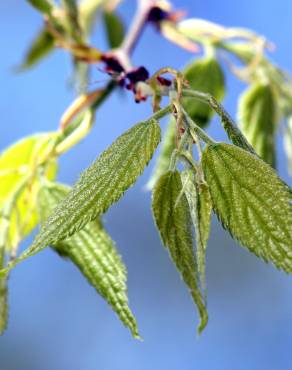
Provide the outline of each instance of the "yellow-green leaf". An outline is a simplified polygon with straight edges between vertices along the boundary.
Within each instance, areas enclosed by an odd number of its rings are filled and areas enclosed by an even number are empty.
[[[219,143],[207,147],[203,155],[202,163],[206,180],[209,186],[214,210],[217,214],[223,225],[244,246],[264,260],[273,262],[277,268],[282,269],[290,274],[292,270],[292,193],[288,186],[281,180],[270,166],[257,157],[236,146],[223,143]]]
[[[21,239],[28,235],[37,224],[36,199],[39,183],[36,175],[36,167],[39,160],[50,148],[54,134],[40,134],[28,137],[19,141],[11,146],[0,155],[0,221],[4,209],[14,196],[14,192],[18,192],[9,216],[9,232],[7,236],[6,245],[7,249],[16,246]],[[45,176],[49,179],[54,179],[57,171],[56,160],[49,160],[43,168]],[[18,189],[22,182],[26,180],[31,175],[31,179],[27,180],[27,185],[18,191]],[[0,231],[0,236],[3,231],[2,227]]]
[[[102,226],[101,222],[96,220],[87,224],[84,229],[77,232],[73,236],[58,243],[53,246],[61,255],[68,258],[73,262],[88,281],[96,290],[109,304],[118,315],[121,320],[131,331],[134,337],[139,337],[136,321],[128,305],[127,288],[127,271],[117,251],[113,241]],[[38,203],[41,222],[44,222],[68,193],[71,187],[55,183],[50,183],[46,181],[43,185],[39,192]]]
[[[196,90],[210,94],[220,101],[223,99],[225,90],[224,74],[218,61],[213,57],[207,57],[196,60],[187,66],[184,72],[184,77],[189,83],[190,88]],[[192,98],[184,98],[184,108],[198,126],[204,127],[208,124],[213,114],[213,110],[206,104]]]
[[[105,212],[111,205],[119,200],[127,189],[133,185],[152,157],[154,152],[160,141],[160,128],[155,120],[140,123],[130,129],[122,135],[106,150],[96,160],[81,176],[79,180],[53,213],[44,224],[35,239],[31,247],[26,250],[20,257],[9,264],[5,271],[6,272],[19,262],[24,259],[35,254],[43,249],[50,244],[54,244],[68,237],[84,227],[87,223],[93,220],[99,215]]]
[[[197,331],[201,332],[207,324],[208,316],[197,278],[197,268],[193,248],[193,243],[191,225],[191,218],[187,201],[183,191],[180,175],[178,171],[172,172],[169,171],[161,176],[154,188],[152,205],[155,221],[164,245],[168,248],[171,257],[186,284],[190,290],[191,295],[198,308],[200,316],[200,324]]]
[[[106,1],[107,0],[82,0],[79,6],[80,22],[83,32],[88,36],[91,32],[98,14],[104,5]]]
[[[239,103],[238,117],[241,130],[244,134],[249,142],[253,147],[258,155],[265,161],[274,167],[276,163],[275,144],[275,137],[277,126],[278,117],[277,110],[277,104],[275,94],[270,85],[259,82],[252,85],[242,94]]]

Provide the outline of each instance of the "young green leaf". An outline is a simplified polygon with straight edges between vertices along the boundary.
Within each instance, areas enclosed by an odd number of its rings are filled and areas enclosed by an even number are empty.
[[[31,44],[25,55],[24,60],[20,66],[16,69],[21,71],[30,68],[39,62],[47,56],[54,48],[54,39],[52,35],[48,32],[46,28],[43,28],[37,35]]]
[[[54,7],[51,1],[52,0],[28,0],[29,3],[38,10],[47,15],[50,16],[52,12]]]
[[[289,117],[287,122],[287,126],[285,127],[284,134],[284,146],[287,158],[288,165],[288,169],[291,176],[292,174],[292,117]]]
[[[223,143],[219,143],[206,148],[203,155],[202,164],[206,180],[209,186],[214,210],[225,228],[246,247],[262,259],[273,262],[277,268],[282,269],[289,273],[292,273],[292,208],[291,204],[292,200],[291,189],[281,180],[270,166],[257,157],[235,146]]]
[[[242,94],[239,103],[238,118],[241,129],[251,145],[252,145],[256,152],[261,158],[275,168],[276,161],[275,150],[275,137],[278,119],[276,98],[274,92],[269,84],[265,84],[259,82],[252,85]]]
[[[76,42],[81,44],[83,43],[83,39],[81,29],[79,23],[79,11],[76,0],[61,0],[62,5],[64,10],[64,25],[67,30],[68,35],[70,35]]]
[[[108,43],[111,49],[112,48],[116,48],[120,46],[123,40],[125,31],[123,23],[121,19],[115,12],[109,11],[105,11],[103,14],[106,32]]]
[[[160,128],[155,120],[140,123],[130,129],[122,135],[106,150],[96,160],[81,176],[79,180],[53,213],[44,224],[35,239],[31,247],[26,250],[20,257],[11,263],[5,270],[6,272],[10,269],[17,263],[26,258],[35,254],[43,249],[50,244],[54,244],[70,236],[82,228],[89,222],[93,220],[99,215],[105,212],[111,205],[119,200],[127,189],[133,185],[152,157],[154,152],[160,141]]]
[[[201,332],[207,324],[208,316],[201,292],[200,292],[197,274],[196,262],[193,250],[193,242],[190,222],[191,218],[187,201],[183,191],[180,175],[178,171],[173,172],[167,171],[158,181],[153,191],[153,198],[152,205],[155,221],[164,245],[168,248],[171,257],[177,268],[181,274],[184,281],[190,290],[193,299],[198,308],[200,316],[200,324],[197,331]]]
[[[171,156],[176,146],[175,144],[176,130],[176,122],[174,118],[171,118],[169,122],[162,140],[160,152],[153,172],[146,186],[149,190],[153,189],[155,184],[162,174],[168,171],[171,159]]]
[[[128,305],[127,290],[127,271],[115,247],[114,243],[104,229],[100,221],[94,221],[87,224],[84,229],[77,232],[73,236],[58,243],[52,246],[63,256],[70,259],[96,290],[111,306],[118,315],[123,323],[130,329],[134,337],[139,338],[136,321]],[[44,222],[68,193],[71,187],[55,183],[45,181],[39,192],[38,201],[40,217],[41,221]]]
[[[200,276],[203,289],[205,290],[206,284],[205,272],[206,260],[206,249],[210,231],[212,204],[211,197],[207,183],[203,182],[198,178],[196,182],[195,176],[192,170],[184,170],[181,174],[183,189],[185,195],[188,203],[193,224],[195,228],[198,271]]]
[[[37,224],[36,197],[39,186],[39,182],[34,174],[36,170],[37,162],[50,148],[53,138],[53,134],[50,133],[46,134],[40,134],[28,137],[16,143],[10,147],[0,155],[0,181],[1,185],[0,200],[0,224],[2,221],[3,213],[13,198],[13,206],[11,210],[4,221],[9,223],[9,231],[5,243],[5,248],[8,250],[17,246],[20,239],[28,235]],[[55,160],[50,160],[43,166],[44,174],[48,179],[54,179],[57,171],[57,165]],[[4,231],[4,227],[0,227],[0,240]],[[26,187],[21,185],[24,181],[27,181]],[[32,176],[28,183],[28,175]],[[21,192],[18,190],[22,186]]]
[[[206,58],[198,59],[187,66],[184,72],[184,77],[189,83],[190,88],[203,92],[208,93],[215,97],[219,102],[223,99],[225,90],[224,75],[220,65],[214,57],[204,57]],[[183,103],[185,109],[198,126],[204,127],[208,124],[213,115],[213,111],[207,104],[191,98],[184,98]]]

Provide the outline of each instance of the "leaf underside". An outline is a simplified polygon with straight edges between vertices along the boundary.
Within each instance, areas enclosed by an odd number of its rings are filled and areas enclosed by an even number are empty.
[[[134,337],[139,338],[138,330],[136,321],[128,305],[127,290],[127,271],[120,257],[112,240],[102,226],[101,222],[97,220],[89,223],[82,229],[69,238],[58,243],[53,246],[56,251],[62,256],[70,259],[96,290],[111,306],[118,315],[125,326],[130,329]],[[42,187],[38,195],[39,212],[41,220],[45,221],[71,189],[69,187],[59,184],[46,182],[46,186]]]
[[[171,172],[170,171],[161,176],[153,191],[152,207],[155,221],[163,243],[169,251],[171,257],[182,277],[189,289],[192,297],[198,308],[200,316],[200,323],[198,329],[201,333],[207,324],[208,316],[201,292],[200,292],[197,274],[196,262],[193,249],[193,242],[191,226],[191,218],[186,198],[182,191],[182,185],[179,171]]]
[[[206,291],[206,254],[207,242],[209,237],[210,229],[212,207],[212,203],[208,185],[204,182],[196,181],[195,176],[192,170],[184,170],[181,175],[184,193],[188,202],[193,225],[195,229],[196,239],[196,251],[198,270],[203,290]]]
[[[277,175],[271,167],[257,157],[235,146],[223,143],[219,143],[207,147],[203,155],[202,163],[206,180],[209,186],[214,210],[225,228],[248,249],[267,262],[272,261],[276,267],[290,273],[292,272],[292,201],[291,190]]]

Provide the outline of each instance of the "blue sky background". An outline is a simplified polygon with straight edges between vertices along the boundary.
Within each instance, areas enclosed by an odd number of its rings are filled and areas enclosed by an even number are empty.
[[[208,305],[210,320],[207,329],[198,340],[196,333],[197,313],[186,290],[161,243],[153,224],[150,208],[150,194],[142,192],[153,165],[153,161],[138,182],[117,205],[113,206],[106,216],[106,226],[115,240],[129,270],[129,294],[131,306],[136,315],[144,342],[135,341],[106,304],[86,282],[72,264],[66,263],[48,249],[17,267],[10,277],[10,316],[9,329],[0,340],[0,370],[97,370],[247,370],[287,370],[291,368],[292,325],[292,281],[290,277],[259,260],[236,244],[214,219],[207,257]],[[42,23],[40,16],[23,0],[0,1],[0,85],[0,150],[18,139],[31,133],[57,129],[59,117],[74,96],[67,86],[71,71],[68,57],[61,51],[56,52],[35,69],[23,74],[13,74],[11,69],[19,63],[30,41]],[[249,27],[267,36],[278,47],[272,58],[280,65],[292,71],[291,34],[292,3],[288,0],[268,1],[263,0],[238,2],[223,0],[188,1],[174,1],[176,6],[188,9],[190,15],[203,18],[229,26]],[[127,128],[150,114],[150,104],[134,105],[131,95],[123,96],[117,94],[98,111],[96,124],[89,137],[61,158],[59,180],[72,184],[97,155]],[[192,56],[180,50],[148,29],[134,54],[134,64],[147,66],[152,72],[163,66],[182,67]],[[233,78],[227,78],[228,94],[224,104],[234,117],[237,95],[244,86]],[[127,0],[121,10],[127,20],[131,18],[136,2]],[[291,184],[285,168],[285,159],[280,148],[279,163],[280,175]],[[209,130],[216,139],[224,139],[216,119]],[[92,42],[104,45],[103,34],[97,34]],[[106,78],[97,71],[93,81]],[[30,245],[31,237],[22,245],[22,249]]]

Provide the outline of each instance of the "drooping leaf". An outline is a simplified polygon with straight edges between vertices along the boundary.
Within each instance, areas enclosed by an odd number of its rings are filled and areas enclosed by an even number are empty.
[[[20,257],[11,263],[2,273],[6,272],[10,269],[17,263],[24,259],[37,253],[50,244],[54,244],[68,237],[84,227],[89,222],[93,220],[99,215],[107,211],[110,206],[121,198],[124,193],[129,187],[133,185],[150,160],[160,140],[160,128],[155,120],[140,123],[130,129],[122,135],[106,150],[96,160],[81,176],[79,180],[43,226],[36,237],[32,246],[25,251]]]
[[[275,144],[275,137],[278,119],[276,98],[271,86],[268,84],[261,83],[260,82],[252,85],[242,94],[239,103],[238,117],[241,129],[244,134],[257,153],[261,158],[275,168],[276,163]]]
[[[203,92],[208,93],[215,97],[219,102],[223,99],[225,90],[224,75],[220,65],[214,57],[207,57],[196,60],[186,67],[184,74],[185,79],[189,82],[190,88]],[[198,126],[204,127],[208,124],[213,115],[213,111],[207,104],[191,98],[184,98],[183,103],[185,109]]]
[[[123,323],[130,329],[134,337],[139,338],[136,321],[128,305],[127,290],[127,271],[120,257],[112,240],[103,227],[100,221],[96,220],[89,223],[81,230],[74,234],[73,236],[58,243],[53,246],[61,255],[71,260],[96,290],[109,304],[118,315]],[[41,222],[44,222],[68,193],[71,187],[55,183],[51,183],[46,181],[40,189],[38,197],[38,203]]]
[[[39,187],[39,183],[35,175],[34,175],[38,161],[49,149],[52,143],[53,136],[51,133],[41,134],[28,137],[16,143],[3,152],[0,156],[0,223],[4,211],[13,198],[13,206],[5,222],[9,222],[5,249],[9,250],[16,247],[20,239],[28,235],[37,224],[36,197]],[[48,179],[54,179],[57,171],[57,165],[55,160],[50,160],[43,166],[44,174]],[[24,181],[27,181],[26,186],[19,190],[19,188]],[[1,238],[5,228],[1,227],[0,232],[0,238]],[[28,180],[29,175],[33,176]]]
[[[225,228],[244,246],[264,260],[273,262],[277,268],[282,269],[289,273],[292,273],[292,193],[288,186],[281,180],[270,166],[257,157],[235,146],[223,143],[219,143],[207,147],[203,155],[202,163],[206,180],[209,186],[214,210]]]
[[[104,16],[104,20],[107,38],[110,48],[116,48],[120,46],[123,40],[125,31],[124,29],[124,25],[121,19],[117,13],[115,12],[105,11],[103,15]]]
[[[21,65],[17,69],[21,71],[30,68],[39,62],[47,56],[54,48],[54,39],[52,35],[44,28],[38,33],[36,37],[32,42],[28,50],[27,51],[23,61]]]
[[[180,175],[178,171],[173,172],[167,171],[158,181],[153,191],[153,198],[152,205],[155,221],[163,243],[169,251],[172,259],[180,273],[184,281],[190,290],[191,295],[198,308],[200,316],[200,324],[197,331],[201,332],[207,324],[208,316],[201,292],[200,293],[199,284],[197,277],[197,271],[196,262],[193,249],[193,244],[191,226],[191,218],[187,201],[185,196],[182,191],[182,185]]]
[[[292,174],[292,117],[289,117],[287,122],[287,126],[284,131],[284,146],[287,158],[288,165],[288,169],[291,176]]]
[[[185,194],[189,207],[193,224],[195,228],[196,238],[196,244],[197,258],[198,270],[203,288],[205,291],[206,283],[205,273],[206,267],[206,249],[210,231],[211,216],[212,208],[212,203],[208,185],[199,178],[197,174],[196,178],[192,170],[184,170],[181,174],[184,194]]]
[[[146,186],[149,190],[153,189],[155,184],[162,174],[168,171],[170,163],[172,153],[176,146],[175,144],[176,130],[176,122],[174,118],[171,118],[169,122],[162,140],[160,152],[153,172]]]

